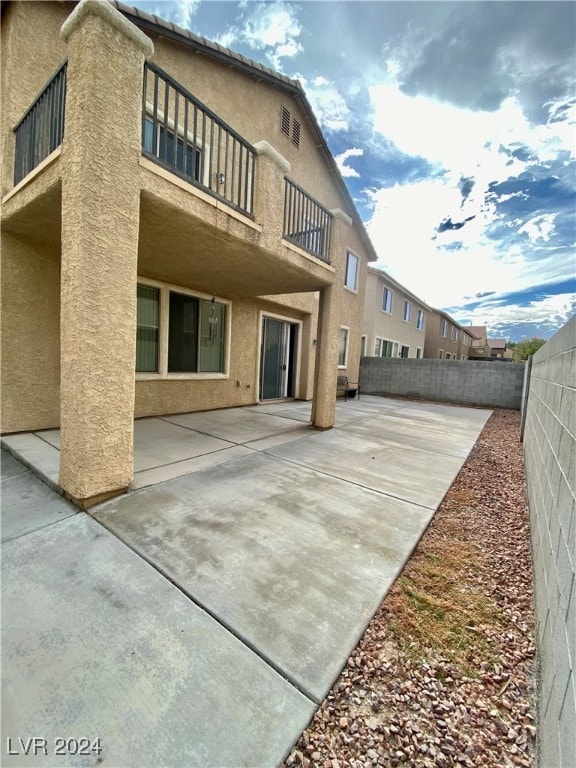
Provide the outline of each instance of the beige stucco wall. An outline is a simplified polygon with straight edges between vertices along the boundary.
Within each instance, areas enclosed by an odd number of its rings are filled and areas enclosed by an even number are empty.
[[[426,341],[424,351],[424,357],[437,359],[441,350],[443,351],[443,358],[445,358],[447,352],[451,354],[452,359],[460,357],[459,350],[459,343],[451,338],[452,328],[456,327],[448,318],[438,312],[434,311],[430,313],[426,335]],[[447,331],[446,336],[442,336],[442,328],[443,320],[447,321]],[[462,332],[459,331],[459,338]]]
[[[299,377],[295,394],[298,399],[310,399],[312,395],[310,369],[312,336],[315,332],[316,315],[293,311],[288,307],[264,301],[236,299],[228,307],[231,314],[228,377],[203,379],[192,376],[185,378],[168,377],[163,379],[152,375],[138,376],[136,383],[136,396],[135,413],[136,417],[249,405],[258,403],[260,340],[261,319],[263,314],[279,317],[291,322],[302,324],[297,353]],[[193,291],[195,286],[180,286]]]
[[[55,427],[59,425],[59,348],[60,304],[60,259],[58,250],[45,244],[35,244],[3,231],[1,240],[2,258],[1,283],[1,335],[2,369],[1,389],[2,399],[2,432],[7,432]]]
[[[417,347],[424,351],[425,337],[428,332],[428,323],[429,313],[422,304],[418,303],[413,296],[401,290],[398,284],[368,271],[367,279],[366,298],[364,305],[363,332],[366,336],[366,356],[374,356],[376,337],[398,343],[400,352],[400,345],[409,346],[409,357],[415,358]],[[392,313],[382,311],[382,299],[384,285],[393,291]],[[410,301],[412,306],[410,322],[403,321],[404,300]],[[418,309],[424,310],[424,328],[421,332],[416,328]]]

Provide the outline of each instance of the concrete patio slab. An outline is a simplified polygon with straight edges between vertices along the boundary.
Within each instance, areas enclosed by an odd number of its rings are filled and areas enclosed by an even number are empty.
[[[442,423],[427,419],[422,419],[417,417],[409,418],[405,415],[394,412],[389,412],[384,415],[380,414],[376,415],[370,420],[360,420],[345,424],[340,428],[349,433],[370,439],[377,433],[378,439],[388,443],[400,443],[437,454],[457,456],[463,458],[467,457],[476,440],[478,431],[476,426],[452,424],[447,428],[446,420]]]
[[[336,429],[320,433],[310,427],[310,403],[275,403],[175,417],[142,419],[135,422],[135,486],[152,484],[91,509],[95,521],[82,511],[64,519],[28,490],[32,477],[8,459],[2,491],[12,483],[22,503],[35,507],[30,523],[4,544],[5,592],[4,629],[10,656],[4,658],[3,736],[27,734],[101,736],[107,765],[218,768],[274,766],[280,764],[332,684],[422,534],[491,412],[365,396],[360,401],[336,402]],[[5,437],[15,455],[18,450],[57,478],[59,431]],[[83,764],[45,759],[33,765]],[[23,756],[10,756],[6,765],[22,765]],[[50,498],[67,504],[44,487]],[[11,517],[22,525],[23,515]]]
[[[1,442],[3,447],[12,454],[22,463],[36,474],[42,477],[43,481],[55,490],[59,490],[58,480],[60,452],[51,443],[39,436],[44,433],[25,433],[3,436]]]
[[[269,454],[343,480],[432,509],[436,508],[460,469],[462,457],[424,450],[405,443],[389,441],[379,437],[376,423],[373,418],[363,422],[362,434],[357,434],[346,426],[321,434],[315,433],[304,442],[284,444],[267,450]]]
[[[316,702],[322,701],[390,585],[429,521],[433,511],[394,499],[266,455],[255,455],[101,505],[92,514],[149,561]],[[306,452],[308,440],[301,440],[298,447]]]
[[[252,453],[249,448],[242,446],[232,446],[234,447],[219,450],[188,459],[178,460],[159,466],[154,466],[149,469],[135,472],[132,488],[137,489],[156,484],[214,466],[241,458]]]
[[[312,716],[315,705],[134,553],[83,512],[71,518],[3,545],[2,568],[2,766],[104,766],[128,768],[167,766],[174,768],[222,768],[226,766],[274,766],[280,761]],[[55,738],[100,740],[101,754],[56,756]],[[46,738],[48,754],[23,755],[17,738]]]
[[[137,472],[212,453],[233,447],[233,443],[193,430],[161,418],[145,418],[134,421],[134,471]]]
[[[278,416],[260,411],[254,408],[232,408],[223,410],[194,413],[163,417],[166,421],[237,444],[242,444],[291,431],[296,428],[305,429],[304,425],[288,416]],[[310,412],[310,404],[306,403],[308,412]]]
[[[1,541],[8,541],[76,514],[79,510],[53,491],[6,451],[1,450],[1,496],[0,519]]]

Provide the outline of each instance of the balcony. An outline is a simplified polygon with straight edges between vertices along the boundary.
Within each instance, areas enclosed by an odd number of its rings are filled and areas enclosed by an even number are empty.
[[[142,121],[142,150],[143,154],[204,191],[222,200],[244,214],[253,218],[253,205],[255,150],[251,145],[165,72],[155,65],[147,63],[144,70]]]
[[[331,232],[332,214],[294,182],[285,177],[284,225],[283,230],[283,237],[322,260],[329,263],[330,236]]]
[[[16,185],[54,151],[62,143],[64,132],[64,127],[66,92],[66,80],[67,62],[63,65],[50,80],[32,105],[14,128],[15,135],[15,150],[14,183]]]

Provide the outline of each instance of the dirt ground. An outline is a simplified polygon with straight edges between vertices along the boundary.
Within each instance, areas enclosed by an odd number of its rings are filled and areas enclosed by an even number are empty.
[[[492,768],[533,765],[535,749],[535,661],[530,544],[519,412],[499,409],[494,412],[412,556],[378,610],[335,685],[285,762],[287,768],[368,768],[372,766],[488,766]]]

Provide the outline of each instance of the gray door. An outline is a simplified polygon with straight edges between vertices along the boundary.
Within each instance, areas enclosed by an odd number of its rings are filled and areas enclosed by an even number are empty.
[[[282,398],[293,395],[293,385],[296,336],[296,326],[287,322],[270,317],[263,317],[260,369],[260,389],[259,396],[261,400]]]

